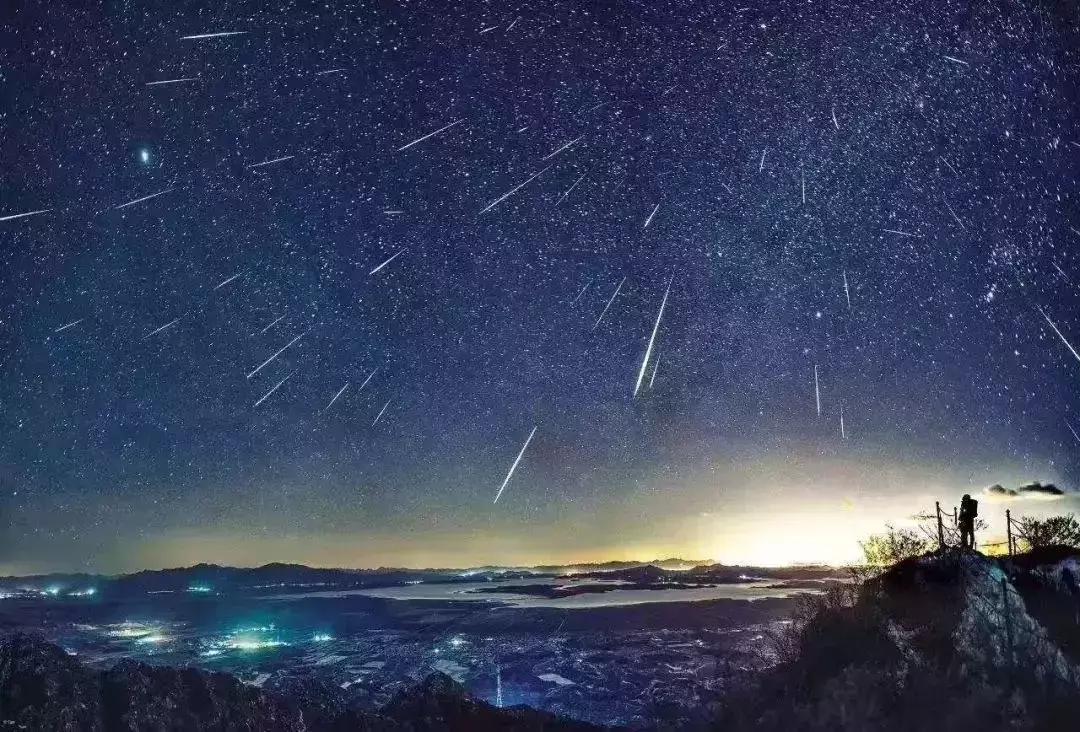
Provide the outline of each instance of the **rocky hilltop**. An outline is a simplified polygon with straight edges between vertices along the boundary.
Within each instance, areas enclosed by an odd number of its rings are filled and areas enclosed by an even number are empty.
[[[126,660],[103,672],[89,669],[59,647],[34,636],[20,633],[0,637],[0,729],[44,731],[141,732],[164,730],[259,732],[467,732],[523,730],[538,732],[599,732],[600,728],[527,708],[498,709],[469,695],[460,685],[442,674],[434,674],[414,689],[401,692],[377,713],[349,710],[327,702],[328,698],[317,693],[282,698],[243,684],[231,675],[186,668],[157,667]]]
[[[990,558],[977,553],[948,550],[906,560],[861,584],[831,588],[825,595],[803,605],[789,634],[777,639],[777,666],[754,689],[722,701],[718,729],[805,730],[906,732],[910,731],[1076,730],[1080,702],[1080,556],[1075,548],[1050,548],[1012,558]]]

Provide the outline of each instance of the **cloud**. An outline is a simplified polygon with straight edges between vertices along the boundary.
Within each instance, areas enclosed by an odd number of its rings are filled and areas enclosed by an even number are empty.
[[[990,500],[1054,500],[1066,496],[1066,492],[1052,483],[1044,484],[1037,482],[1020,485],[1017,489],[1006,488],[997,483],[984,489],[984,493]]]
[[[1021,495],[1055,497],[1060,497],[1065,495],[1065,491],[1052,484],[1042,484],[1038,482],[1035,482],[1021,486],[1018,490]]]

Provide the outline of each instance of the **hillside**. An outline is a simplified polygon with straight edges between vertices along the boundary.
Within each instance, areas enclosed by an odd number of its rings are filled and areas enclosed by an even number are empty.
[[[442,674],[434,674],[417,687],[400,693],[377,713],[349,710],[338,704],[331,690],[316,689],[282,698],[243,684],[228,674],[154,666],[127,660],[103,672],[88,669],[58,646],[24,633],[0,637],[0,729],[78,732],[148,732],[154,730],[284,732],[474,732],[478,730],[527,730],[537,732],[599,732],[601,728],[526,708],[499,709],[470,696],[461,686]]]
[[[757,688],[725,700],[719,729],[881,731],[1023,730],[1040,731],[1076,729],[1075,710],[1080,708],[1080,557],[1075,550],[1056,547],[1006,560],[952,550],[906,560],[859,586],[833,588],[823,597],[803,605],[790,634],[777,639],[778,664]]]

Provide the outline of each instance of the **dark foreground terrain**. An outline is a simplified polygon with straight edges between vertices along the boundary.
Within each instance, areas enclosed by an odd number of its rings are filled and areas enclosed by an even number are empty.
[[[861,583],[831,586],[825,594],[800,598],[788,630],[766,637],[771,662],[729,677],[698,698],[697,707],[653,705],[648,723],[634,726],[663,730],[899,732],[958,732],[962,730],[1040,732],[1075,730],[1080,700],[1080,556],[1074,548],[1047,548],[1006,560],[951,550],[908,559]],[[268,691],[228,674],[150,665],[126,659],[104,669],[90,669],[62,648],[23,632],[8,633],[0,645],[0,729],[57,730],[415,730],[613,730],[526,707],[501,708],[475,697],[446,675],[437,673],[398,691],[376,709],[357,707],[341,687],[311,679]]]

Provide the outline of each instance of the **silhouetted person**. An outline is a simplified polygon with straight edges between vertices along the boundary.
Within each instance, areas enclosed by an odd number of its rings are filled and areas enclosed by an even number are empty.
[[[970,494],[965,494],[962,498],[959,509],[958,522],[960,533],[960,542],[963,549],[974,549],[974,526],[977,515],[977,510],[978,502],[971,498]]]

